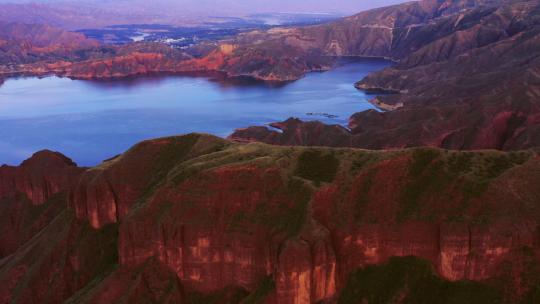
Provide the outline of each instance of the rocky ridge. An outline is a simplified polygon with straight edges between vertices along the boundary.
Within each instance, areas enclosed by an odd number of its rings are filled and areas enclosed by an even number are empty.
[[[232,139],[243,141],[260,141],[268,143],[286,145],[322,145],[382,149],[422,146],[431,146],[452,149],[491,149],[516,150],[539,146],[540,138],[539,120],[540,78],[539,1],[512,1],[494,6],[481,6],[442,16],[425,25],[415,26],[408,35],[398,34],[399,42],[410,46],[411,52],[390,68],[369,75],[357,84],[359,89],[372,93],[389,92],[374,98],[371,102],[383,111],[370,110],[352,115],[347,129],[310,122],[303,123],[293,119],[274,125],[282,129],[282,133],[259,127],[241,129],[230,135]],[[416,30],[428,43],[420,45],[412,37]],[[415,5],[430,4],[428,0]]]

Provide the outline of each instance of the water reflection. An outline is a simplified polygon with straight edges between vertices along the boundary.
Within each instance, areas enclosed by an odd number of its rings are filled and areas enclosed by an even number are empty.
[[[238,77],[227,77],[225,73],[217,72],[185,72],[183,73],[174,73],[169,74],[165,73],[155,74],[151,74],[140,76],[126,77],[118,79],[96,80],[84,80],[90,85],[100,89],[105,89],[122,87],[125,88],[138,87],[142,85],[147,86],[159,85],[172,77],[175,78],[199,78],[217,84],[224,89],[233,87],[236,88],[240,87],[261,88],[281,88],[293,82],[268,82],[254,79],[250,77],[246,77],[242,76]]]
[[[292,116],[307,120],[321,120],[327,123],[345,124],[352,113],[372,108],[367,101],[369,97],[353,88],[353,84],[370,72],[384,68],[389,63],[379,60],[360,60],[341,64],[336,70],[319,73],[311,73],[298,81],[277,86],[244,78],[225,78],[222,74],[158,75],[107,81],[80,81],[57,77],[8,79],[0,89],[0,163],[16,164],[36,151],[46,148],[60,151],[83,165],[94,165],[125,150],[138,141],[149,138],[195,132],[203,132],[225,137],[236,128],[280,121]]]

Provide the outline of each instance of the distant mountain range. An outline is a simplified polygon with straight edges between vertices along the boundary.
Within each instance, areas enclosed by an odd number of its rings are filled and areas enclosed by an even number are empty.
[[[50,61],[59,60],[67,56],[76,57],[75,53],[80,50],[94,48],[99,46],[98,41],[86,38],[84,35],[67,31],[47,25],[39,24],[4,23],[0,22],[0,61],[5,65],[10,65],[40,61]]]
[[[67,29],[77,29],[94,28],[120,24],[152,24],[183,25],[199,25],[204,22],[216,20],[212,17],[240,17],[263,13],[329,13],[342,15],[391,3],[401,2],[397,0],[372,1],[368,4],[357,1],[341,0],[340,5],[323,1],[312,1],[308,3],[301,1],[259,1],[237,0],[222,1],[212,0],[191,1],[185,0],[178,1],[168,0],[147,1],[137,0],[108,1],[94,0],[75,1],[71,0],[31,1],[19,1],[5,0],[0,2],[0,20],[7,22],[36,23],[43,23]]]
[[[356,12],[373,8],[404,2],[403,0],[373,0],[368,2],[352,0],[337,0],[333,2],[318,0],[312,0],[308,2],[281,0],[268,1],[258,0],[202,0],[198,1],[186,0],[154,0],[150,2],[142,0],[119,0],[115,1],[99,0],[0,0],[0,4],[5,3],[11,3],[26,4],[31,3],[52,5],[56,6],[75,5],[91,6],[108,10],[118,10],[122,9],[130,11],[146,11],[153,14],[170,15],[181,13],[197,13],[204,16],[208,16],[213,14],[224,15],[240,15],[260,13],[276,13],[281,12],[304,13],[319,13],[323,12],[334,13],[347,13]]]

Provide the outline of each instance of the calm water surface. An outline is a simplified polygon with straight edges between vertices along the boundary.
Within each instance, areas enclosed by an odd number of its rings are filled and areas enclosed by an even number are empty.
[[[62,152],[76,161],[79,165],[91,166],[124,151],[134,144],[144,139],[195,132],[204,132],[226,137],[236,128],[280,121],[292,116],[307,120],[319,120],[329,123],[345,124],[352,113],[372,108],[367,101],[369,97],[354,88],[352,84],[370,72],[386,67],[389,62],[378,60],[356,60],[342,64],[332,71],[321,73],[311,73],[301,80],[282,86],[273,86],[258,82],[243,80],[225,80],[215,76],[198,77],[184,76],[150,77],[102,82],[73,80],[57,77],[8,79],[0,88],[0,163],[16,165],[38,150],[49,149]],[[338,116],[331,118],[307,113],[325,113]]]

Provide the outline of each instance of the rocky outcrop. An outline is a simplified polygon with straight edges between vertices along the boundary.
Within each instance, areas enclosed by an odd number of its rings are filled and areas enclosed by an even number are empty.
[[[308,303],[343,301],[354,293],[358,302],[362,302],[361,281],[378,267],[402,267],[400,263],[413,263],[395,275],[434,280],[446,288],[469,288],[495,291],[489,295],[481,293],[466,301],[493,299],[515,303],[532,295],[540,280],[534,275],[540,252],[538,245],[540,157],[532,151],[506,153],[492,151],[458,152],[430,149],[383,151],[268,146],[261,144],[236,144],[206,135],[194,134],[143,142],[122,155],[84,173],[70,191],[69,200],[54,218],[33,238],[0,263],[0,295],[5,302],[43,301],[82,303],[106,303],[124,299],[142,303],[150,301],[169,303],[225,302]],[[419,296],[388,289],[386,295],[396,300]],[[406,259],[409,255],[427,262],[426,267]],[[378,276],[379,284],[386,284],[387,276]],[[461,293],[443,295],[453,299]],[[470,286],[464,280],[478,282]],[[44,205],[54,204],[50,198]]]
[[[200,141],[197,135],[179,138],[158,140],[140,143],[124,154],[100,166],[86,170],[73,188],[70,195],[70,205],[75,211],[78,218],[88,220],[94,228],[100,228],[108,224],[117,222],[124,217],[135,203],[151,189],[151,185],[158,182],[170,164],[180,160],[187,159],[212,151],[225,143]]]
[[[18,167],[6,166],[0,167],[0,198],[12,198],[21,194],[35,205],[41,205],[55,194],[67,189],[72,181],[81,173],[82,169],[78,168],[75,163],[68,158],[59,153],[45,150],[34,154],[31,158],[25,161]]]
[[[343,147],[350,146],[350,131],[339,125],[327,125],[318,121],[304,122],[298,119],[291,118],[283,122],[269,124],[273,129],[265,127],[253,127],[242,129],[238,129],[228,138],[238,142],[256,142],[256,141],[282,145],[297,145],[316,146]]]
[[[72,181],[78,178],[83,169],[78,168],[70,159],[58,153],[49,151],[42,151],[37,153],[17,167],[4,166],[0,167],[0,230],[3,237],[0,243],[0,257],[4,257],[16,250],[20,246],[29,240],[53,219],[64,209],[63,202],[65,195],[61,194],[68,190]]]

